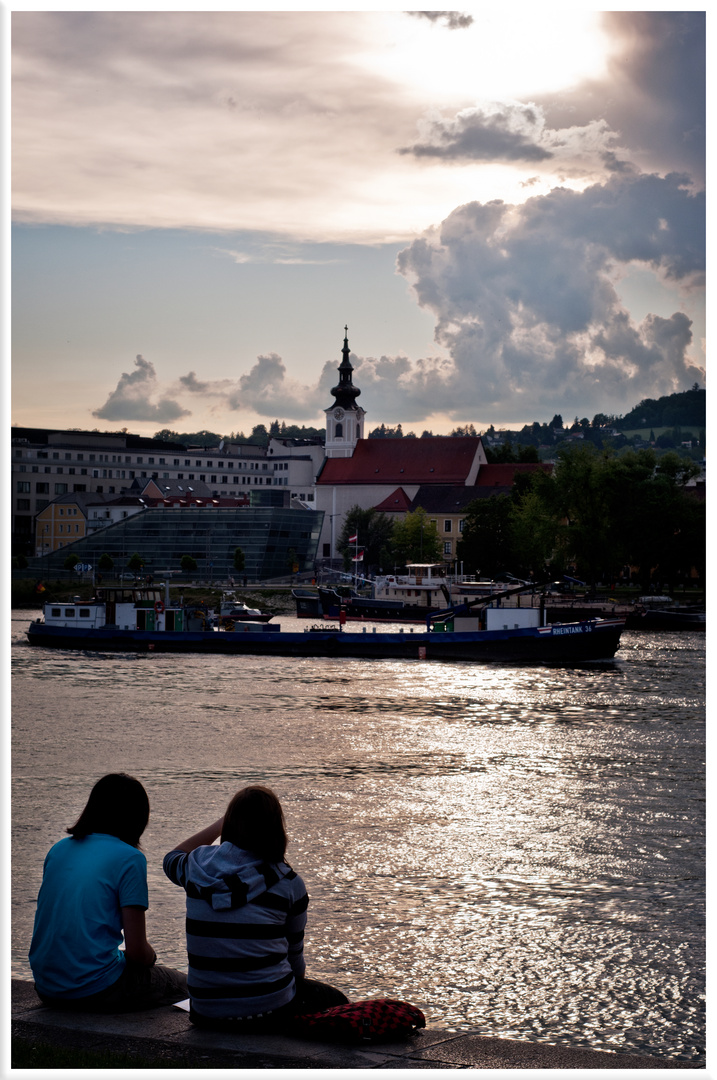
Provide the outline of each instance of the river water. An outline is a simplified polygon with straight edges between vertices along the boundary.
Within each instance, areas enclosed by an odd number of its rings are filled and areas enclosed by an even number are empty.
[[[291,839],[287,858],[303,876],[311,898],[306,945],[308,974],[339,985],[351,997],[388,996],[408,999],[423,1008],[429,1024],[487,1035],[668,1057],[704,1064],[704,785],[705,635],[700,633],[624,634],[616,662],[570,669],[429,662],[88,654],[30,648],[23,637],[33,612],[12,613],[13,708],[12,975],[28,979],[27,952],[45,852],[79,814],[94,781],[108,771],[126,771],[143,780],[153,809],[142,843],[149,865],[148,934],[163,963],[185,968],[183,893],[163,877],[161,858],[173,845],[219,816],[237,787],[256,782],[269,784],[283,800]],[[280,616],[285,630],[306,625]]]

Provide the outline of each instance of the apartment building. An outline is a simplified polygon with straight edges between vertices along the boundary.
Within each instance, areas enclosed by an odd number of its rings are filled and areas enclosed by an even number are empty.
[[[323,446],[300,440],[272,440],[269,449],[246,443],[223,442],[217,447],[208,448],[161,442],[124,432],[109,433],[12,427],[11,470],[12,492],[11,526],[13,554],[33,555],[43,538],[35,536],[35,519],[53,500],[68,495],[96,494],[118,496],[126,492],[136,480],[200,483],[207,486],[212,498],[220,499],[270,487],[283,486],[311,508],[313,504],[313,478],[323,456]]]

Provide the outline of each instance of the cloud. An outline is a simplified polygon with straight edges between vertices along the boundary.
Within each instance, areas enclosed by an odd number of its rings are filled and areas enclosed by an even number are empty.
[[[95,417],[108,420],[151,421],[166,423],[192,414],[170,397],[162,396],[155,404],[149,399],[156,395],[159,389],[154,365],[137,354],[135,362],[136,370],[130,374],[123,373],[115,390],[110,393],[104,405],[91,413]]]
[[[190,371],[164,388],[160,386],[153,364],[138,355],[135,362],[137,370],[130,374],[124,373],[103,407],[92,414],[101,419],[169,422],[192,414],[170,395],[187,394],[194,396],[198,408],[202,398],[210,405],[210,413],[219,414],[244,410],[251,410],[263,417],[288,417],[295,420],[316,419],[331,402],[330,388],[337,381],[336,364],[327,364],[317,386],[307,386],[287,377],[287,369],[281,357],[273,353],[259,357],[248,373],[236,379],[199,379],[194,371]],[[150,399],[158,397],[157,403],[153,405]]]
[[[187,375],[179,377],[178,383],[181,390],[194,394],[210,397],[222,397],[227,395],[232,389],[236,385],[235,380],[228,379],[212,380],[199,380],[194,371],[190,371]]]
[[[469,86],[484,84],[481,70],[469,81],[460,74],[500,53],[505,87],[523,79],[519,57],[540,52],[543,30],[514,25],[510,33],[522,48],[505,48],[506,15],[476,16],[459,12],[412,12],[411,22],[400,12],[13,11],[13,195],[16,220],[27,223],[100,224],[118,228],[188,228],[222,232],[263,231],[289,238],[402,242],[461,203],[498,194],[509,173],[492,165],[511,165],[513,190],[522,182],[521,166],[548,177],[550,185],[569,177],[578,187],[635,164],[641,172],[688,171],[699,183],[704,171],[704,12],[613,12],[602,15],[605,35],[595,35],[595,54],[609,55],[609,69],[603,79],[573,78],[559,90],[543,93],[544,73],[528,64],[535,85],[527,101],[503,100],[492,104],[466,97]],[[575,44],[578,31],[566,16],[553,54],[556,65]],[[239,263],[255,259],[239,249],[229,255]],[[432,32],[437,27],[464,28],[461,34]],[[438,176],[441,165],[452,165],[450,175]]]
[[[409,11],[405,14],[420,18],[424,18],[435,23],[441,22],[447,29],[464,29],[473,24],[474,20],[473,16],[464,13],[453,11]]]
[[[613,43],[605,79],[587,80],[563,92],[536,97],[536,103],[542,107],[548,124],[555,129],[587,123],[601,118],[612,131],[619,132],[621,144],[629,149],[629,159],[643,172],[687,171],[696,185],[704,185],[705,171],[706,93],[705,11],[611,11],[602,14],[603,26]]]
[[[43,11],[13,13],[13,184],[15,221],[72,225],[102,224],[113,227],[190,228],[221,232],[266,231],[293,238],[385,237],[391,208],[401,205],[405,193],[386,181],[395,146],[413,125],[415,102],[387,71],[367,71],[360,58],[391,47],[377,45],[384,19],[403,21],[404,16],[346,12]],[[382,177],[382,197],[378,200],[372,184]],[[377,229],[377,207],[386,206]]]
[[[213,249],[219,254],[228,256],[236,263],[240,265],[251,263],[283,265],[307,265],[314,266],[333,265],[343,261],[339,258],[311,259],[286,251],[279,253],[274,249],[276,245],[268,245],[266,249],[261,251],[252,253],[233,249],[217,248]]]
[[[399,154],[462,163],[470,161],[549,163],[551,173],[557,169],[566,174],[588,175],[630,166],[617,157],[615,147],[618,137],[603,120],[593,120],[582,126],[565,127],[559,130],[547,128],[543,108],[532,103],[508,102],[493,102],[462,110],[450,119],[436,113],[419,122],[421,140],[409,147],[399,148]]]
[[[288,416],[296,420],[315,419],[330,402],[321,398],[321,387],[309,387],[287,377],[287,370],[282,358],[275,353],[259,356],[249,373],[241,376],[238,381],[238,386],[227,396],[227,407],[233,410],[252,408],[260,416],[271,417]]]
[[[411,281],[419,304],[436,317],[436,340],[451,354],[450,370],[428,362],[400,380],[408,396],[451,412],[472,398],[475,412],[511,407],[520,415],[529,407],[537,413],[556,406],[622,411],[641,396],[674,392],[705,376],[690,361],[691,322],[682,311],[665,318],[652,314],[637,325],[620,302],[615,286],[619,270],[637,263],[686,292],[702,289],[704,266],[704,196],[691,194],[686,176],[619,175],[579,192],[559,188],[516,207],[499,202],[466,204],[399,254],[398,269]]]
[[[490,111],[478,108],[465,109],[452,119],[435,118],[427,121],[425,139],[409,148],[400,149],[399,153],[427,157],[435,157],[451,160],[479,160],[486,161],[507,160],[542,161],[554,155],[539,144],[542,130],[537,110],[526,105],[508,106],[497,105]]]

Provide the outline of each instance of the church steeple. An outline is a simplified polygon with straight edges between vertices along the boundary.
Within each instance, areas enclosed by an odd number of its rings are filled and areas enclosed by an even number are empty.
[[[337,405],[345,409],[355,408],[355,401],[362,391],[353,385],[352,380],[353,368],[350,362],[350,351],[348,343],[348,329],[346,325],[342,353],[342,361],[338,369],[340,376],[338,385],[331,389],[331,393],[334,397]]]
[[[363,426],[364,410],[356,403],[356,399],[361,393],[360,389],[354,386],[352,380],[353,368],[350,362],[350,351],[348,343],[348,329],[346,325],[342,353],[342,361],[339,367],[339,383],[330,390],[335,402],[326,409],[326,437],[325,448],[327,457],[351,457],[357,441],[363,437]]]

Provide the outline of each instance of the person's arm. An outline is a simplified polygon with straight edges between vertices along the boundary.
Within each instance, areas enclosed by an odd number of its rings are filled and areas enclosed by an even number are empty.
[[[125,942],[125,956],[131,962],[148,967],[153,966],[157,959],[155,951],[146,937],[145,909],[135,906],[125,906],[120,909]]]
[[[173,850],[189,853],[198,847],[206,845],[210,845],[220,836],[224,821],[224,815],[221,818],[175,846]]]

